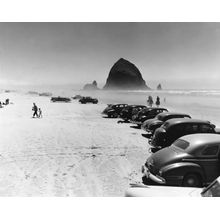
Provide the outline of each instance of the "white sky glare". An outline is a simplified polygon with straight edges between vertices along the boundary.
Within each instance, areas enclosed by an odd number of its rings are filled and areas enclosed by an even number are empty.
[[[89,83],[94,80],[103,85],[105,83],[111,67],[119,58],[123,57],[136,65],[139,69],[148,86],[153,88],[160,83],[167,89],[220,89],[220,23],[100,23],[73,23],[0,23],[0,84],[80,84]]]

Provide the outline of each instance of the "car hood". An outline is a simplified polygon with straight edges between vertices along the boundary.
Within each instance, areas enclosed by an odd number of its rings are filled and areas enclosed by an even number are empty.
[[[147,159],[146,164],[151,171],[153,171],[153,173],[157,173],[161,168],[172,163],[174,163],[182,160],[182,158],[185,158],[190,156],[184,151],[176,147],[172,146],[171,147],[167,147],[158,151],[155,153],[154,153]]]
[[[201,193],[203,189],[203,188],[186,187],[182,187],[162,186],[155,186],[139,184],[137,184],[132,187],[130,187],[127,191],[126,189],[125,196],[128,197],[201,197]]]
[[[143,124],[143,127],[146,129],[151,127],[149,126],[158,125],[156,124],[160,124],[164,123],[160,120],[156,119],[150,119],[146,120]]]
[[[112,110],[112,108],[110,107],[106,107],[103,111],[102,113],[106,113],[110,110]]]

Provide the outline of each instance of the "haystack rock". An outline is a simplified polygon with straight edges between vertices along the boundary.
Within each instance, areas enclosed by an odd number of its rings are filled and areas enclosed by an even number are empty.
[[[103,88],[104,89],[120,89],[118,90],[126,89],[130,89],[134,90],[139,89],[150,89],[146,84],[142,77],[141,73],[140,72],[136,66],[130,62],[122,58],[115,63],[111,69],[105,85]]]
[[[97,87],[97,83],[94,79],[93,83],[89,84],[87,84],[82,88],[85,90],[97,90],[100,88]]]

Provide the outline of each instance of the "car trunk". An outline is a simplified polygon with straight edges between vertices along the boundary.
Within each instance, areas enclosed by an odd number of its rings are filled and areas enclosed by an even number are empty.
[[[146,164],[145,164],[153,174],[158,174],[159,170],[163,167],[169,164],[173,163],[181,160],[179,159],[187,154],[182,150],[172,146],[173,147],[168,147],[157,152],[151,155],[147,160]]]

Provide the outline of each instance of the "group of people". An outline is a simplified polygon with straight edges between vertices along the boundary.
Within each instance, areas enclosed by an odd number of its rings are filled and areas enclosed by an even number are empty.
[[[148,106],[152,107],[154,103],[153,98],[152,96],[148,96],[147,102]],[[155,103],[158,108],[160,105],[160,100],[159,96],[157,96],[156,101]]]
[[[38,118],[42,118],[42,111],[40,107],[39,109],[35,103],[33,103],[32,111],[35,112],[33,114],[33,118],[37,117]]]
[[[5,102],[0,101],[0,108],[4,107],[2,106],[4,105],[8,105],[9,103],[9,99],[6,99]]]

